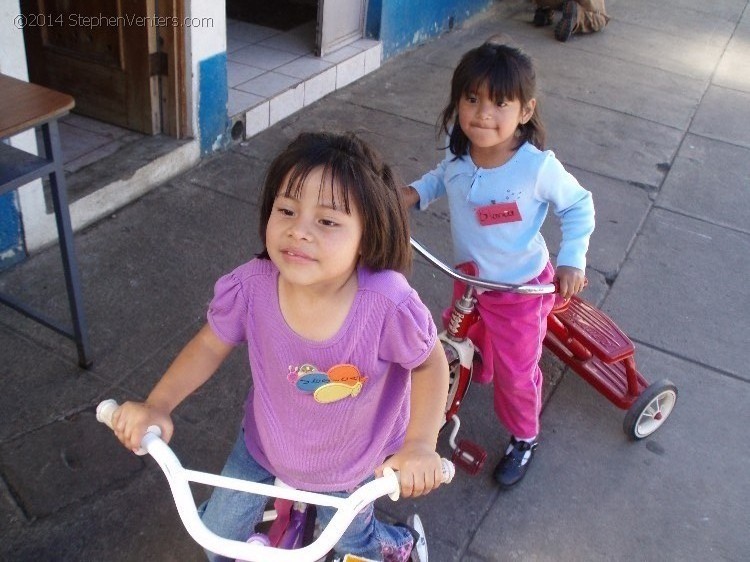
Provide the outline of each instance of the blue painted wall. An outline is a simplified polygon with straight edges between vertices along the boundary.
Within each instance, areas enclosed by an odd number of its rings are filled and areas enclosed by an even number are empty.
[[[384,59],[394,55],[406,49],[417,45],[448,30],[453,26],[486,9],[491,5],[493,0],[370,0],[368,6],[366,36],[378,39],[382,42]]]
[[[1,270],[24,259],[25,255],[22,238],[22,228],[19,211],[17,207],[17,193],[12,191],[0,196],[0,270]]]
[[[228,89],[226,63],[226,53],[220,53],[199,62],[199,96],[198,117],[200,133],[201,154],[208,154],[229,144],[230,136],[228,131],[229,125],[227,114]]]

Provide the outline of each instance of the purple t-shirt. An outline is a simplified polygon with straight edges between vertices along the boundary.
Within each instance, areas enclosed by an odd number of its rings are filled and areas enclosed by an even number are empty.
[[[217,336],[227,343],[235,345],[247,343],[253,382],[246,403],[243,425],[247,449],[259,463],[287,484],[307,491],[326,492],[350,489],[371,475],[376,467],[401,447],[409,417],[410,389],[410,370],[425,362],[436,341],[436,328],[429,311],[401,274],[391,271],[374,272],[364,268],[358,268],[358,291],[347,317],[337,334],[325,341],[312,341],[298,335],[284,321],[278,299],[278,270],[270,260],[254,259],[218,280],[208,314],[208,321]],[[353,365],[359,372],[360,378],[354,377],[352,367],[331,368],[338,365]],[[309,391],[317,385],[326,386],[315,395]]]

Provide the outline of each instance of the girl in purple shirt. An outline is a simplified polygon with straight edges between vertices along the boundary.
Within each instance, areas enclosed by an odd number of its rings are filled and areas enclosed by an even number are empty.
[[[411,266],[408,220],[390,169],[365,143],[352,135],[302,133],[271,165],[262,194],[260,235],[265,247],[262,254],[217,281],[206,324],[177,357],[144,403],[126,402],[114,415],[115,432],[126,447],[136,449],[148,425],[160,425],[165,441],[172,437],[171,411],[211,377],[235,346],[246,344],[254,383],[246,400],[242,431],[221,474],[271,484],[276,476],[290,486],[316,492],[347,493],[388,466],[400,471],[403,496],[425,495],[440,484],[441,466],[435,447],[447,397],[448,366],[430,314],[401,273]],[[335,549],[338,554],[350,553],[372,559],[393,561],[418,560],[414,528],[377,521],[372,504],[358,515]],[[266,499],[218,487],[202,510],[203,522],[215,533],[237,541],[247,539],[261,519]],[[330,508],[318,507],[318,517],[325,526],[334,513]],[[224,559],[208,552],[210,560]]]

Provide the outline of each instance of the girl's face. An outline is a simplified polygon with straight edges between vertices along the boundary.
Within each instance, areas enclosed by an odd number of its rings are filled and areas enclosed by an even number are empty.
[[[522,107],[519,100],[494,100],[490,97],[489,90],[486,84],[482,84],[476,91],[463,94],[458,104],[458,118],[461,129],[466,135],[470,142],[470,152],[476,163],[477,158],[487,163],[487,157],[493,157],[488,161],[501,160],[512,154],[516,147],[515,133],[519,125],[525,123],[532,117],[536,102],[535,98],[531,99],[526,107]]]
[[[299,198],[285,196],[286,180],[276,197],[266,229],[266,245],[269,256],[278,269],[283,280],[294,285],[323,288],[343,286],[354,273],[360,254],[360,245],[363,234],[363,222],[357,203],[350,198],[349,203],[351,214],[347,214],[343,208],[343,199],[340,186],[335,182],[331,193],[329,178],[325,178],[324,189],[320,189],[323,178],[323,169],[319,167],[312,170],[302,184]],[[333,196],[337,204],[335,209]]]

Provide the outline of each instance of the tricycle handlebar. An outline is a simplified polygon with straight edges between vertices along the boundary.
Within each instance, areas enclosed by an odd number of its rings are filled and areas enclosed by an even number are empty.
[[[530,295],[550,294],[556,292],[557,288],[554,284],[516,284],[500,283],[493,281],[467,275],[449,266],[429,252],[422,244],[413,238],[411,238],[411,244],[414,249],[429,262],[437,268],[455,280],[480,288],[499,291]]]
[[[226,557],[253,562],[306,562],[320,560],[333,548],[358,512],[380,497],[387,495],[395,501],[401,492],[397,474],[389,468],[385,469],[382,477],[375,479],[360,487],[346,499],[319,493],[307,492],[286,487],[257,483],[213,474],[185,469],[169,446],[150,427],[141,442],[141,448],[150,454],[160,466],[168,481],[180,517],[186,529],[196,542],[208,550]],[[221,537],[210,531],[200,520],[190,486],[190,482],[222,487],[255,494],[332,507],[338,509],[318,539],[301,549],[283,550],[255,542],[242,542]],[[112,416],[119,406],[116,401],[110,399],[99,403],[96,413],[97,420],[111,428]],[[441,459],[443,464],[443,483],[450,483],[455,473],[455,466],[449,460]]]

